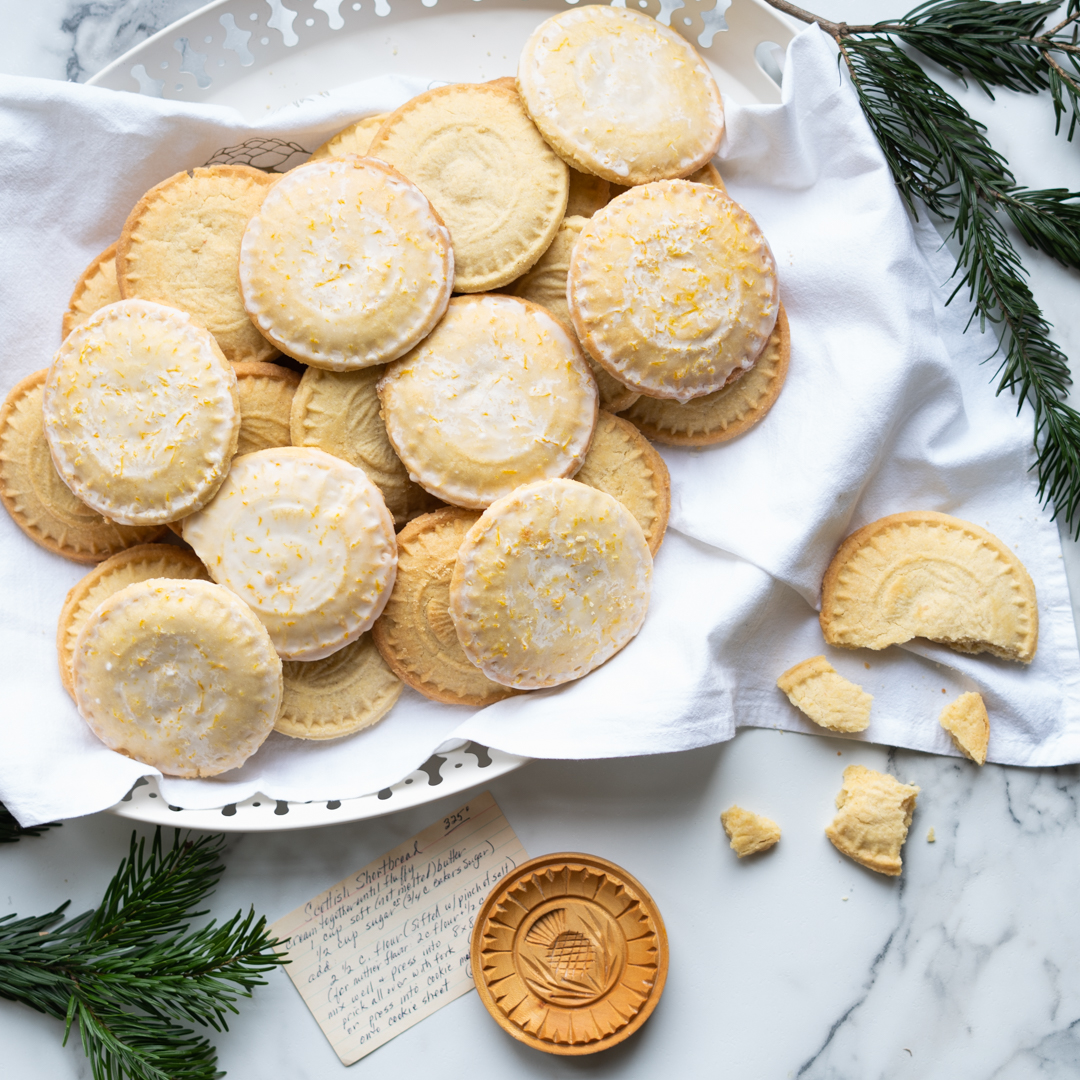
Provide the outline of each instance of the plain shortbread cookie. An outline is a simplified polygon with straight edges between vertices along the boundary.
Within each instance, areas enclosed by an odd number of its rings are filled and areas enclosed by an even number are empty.
[[[76,326],[80,325],[99,309],[122,298],[117,281],[115,259],[117,244],[113,243],[91,261],[77,282],[62,320],[62,334],[65,338]]]
[[[890,876],[898,876],[902,870],[901,849],[906,839],[920,789],[916,786],[902,784],[893,777],[858,765],[845,768],[842,788],[836,800],[837,814],[825,830],[827,837],[840,852],[873,871]]]
[[[986,760],[990,730],[988,714],[982,696],[976,692],[966,692],[944,708],[939,717],[940,726],[947,731],[956,747],[969,759],[981,766]]]
[[[777,685],[788,697],[792,704],[816,724],[832,731],[848,733],[863,731],[868,727],[873,697],[859,686],[840,676],[822,655],[803,661],[782,674],[777,680]]]
[[[730,841],[730,846],[740,859],[772,848],[781,839],[781,830],[775,822],[768,818],[734,805],[720,815],[722,826]]]

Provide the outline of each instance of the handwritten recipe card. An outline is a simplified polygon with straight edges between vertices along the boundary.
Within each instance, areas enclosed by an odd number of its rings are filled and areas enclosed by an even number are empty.
[[[490,793],[486,792],[271,925],[268,932],[285,941],[291,963],[284,967],[344,1065],[351,1064],[474,987],[469,962],[470,935],[476,914],[495,883],[529,857]]]

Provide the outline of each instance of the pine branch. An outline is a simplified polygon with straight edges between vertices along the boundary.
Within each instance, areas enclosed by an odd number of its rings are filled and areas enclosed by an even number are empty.
[[[63,922],[67,903],[45,915],[21,919],[0,918],[0,997],[20,1002],[77,1028],[95,1080],[211,1080],[219,1076],[213,1044],[183,1024],[195,1023],[218,1030],[227,1029],[226,1014],[237,1012],[236,1000],[266,982],[262,975],[283,962],[266,932],[265,919],[239,913],[220,926],[214,922],[192,932],[189,921],[207,912],[196,909],[219,882],[223,837],[181,838],[177,830],[170,848],[163,846],[159,827],[149,847],[133,835],[128,857],[122,861],[98,908]]]
[[[3,803],[0,803],[0,843],[13,843],[25,837],[37,837],[50,828],[59,827],[61,823],[57,822],[29,827],[23,827],[6,808]]]

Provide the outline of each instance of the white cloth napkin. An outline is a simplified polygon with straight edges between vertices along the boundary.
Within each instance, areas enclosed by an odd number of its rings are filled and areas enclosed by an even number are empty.
[[[672,524],[657,559],[650,612],[641,634],[606,666],[578,683],[514,698],[478,712],[430,703],[408,689],[389,717],[369,732],[328,744],[303,744],[275,734],[243,768],[210,781],[161,780],[163,796],[174,805],[205,809],[260,793],[272,799],[341,799],[396,783],[449,739],[468,739],[529,756],[578,759],[683,750],[731,738],[740,725],[818,732],[774,685],[778,673],[819,652],[876,696],[866,740],[955,754],[936,718],[944,704],[966,689],[980,690],[992,715],[991,761],[1033,765],[1080,762],[1080,664],[1057,532],[1034,495],[1030,413],[992,392],[991,338],[963,332],[970,310],[961,298],[944,308],[952,262],[930,225],[912,225],[827,38],[810,28],[790,45],[781,106],[742,106],[730,100],[719,164],[732,194],[756,216],[775,252],[793,340],[789,380],[770,416],[744,436],[719,448],[663,451],[672,473]],[[229,108],[188,105],[55,82],[0,77],[0,210],[5,230],[0,277],[0,387],[48,364],[60,340],[60,318],[73,284],[91,257],[115,239],[130,208],[149,186],[255,135],[275,135],[311,149],[355,117],[392,108],[426,87],[414,79],[379,78],[290,106],[251,126]],[[844,535],[879,516],[908,509],[936,509],[985,525],[1020,554],[1037,586],[1041,625],[1039,652],[1030,668],[921,643],[880,653],[825,648],[815,612],[822,573]],[[0,725],[0,797],[25,824],[85,814],[114,804],[148,768],[105,749],[88,731],[59,683],[53,642],[60,603],[84,570],[35,546],[0,514],[0,671],[6,707]]]

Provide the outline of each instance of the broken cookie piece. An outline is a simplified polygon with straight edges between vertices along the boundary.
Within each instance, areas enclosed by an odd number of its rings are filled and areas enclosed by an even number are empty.
[[[779,826],[769,818],[748,811],[734,804],[726,811],[721,814],[721,823],[730,841],[730,845],[740,859],[750,855],[770,849],[779,841],[781,834]]]
[[[898,876],[902,870],[900,851],[906,839],[920,789],[916,786],[902,784],[891,775],[877,772],[859,765],[853,765],[845,768],[842,788],[836,800],[838,813],[825,830],[827,837],[839,851],[871,870],[890,876]]]
[[[980,766],[986,762],[989,734],[989,719],[983,700],[978,692],[966,692],[944,708],[939,717],[940,725],[948,732],[957,748],[968,758]]]
[[[840,676],[823,655],[803,661],[782,674],[777,680],[777,686],[786,693],[793,705],[818,725],[833,731],[851,733],[865,730],[868,726],[873,697],[857,685]]]

